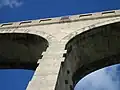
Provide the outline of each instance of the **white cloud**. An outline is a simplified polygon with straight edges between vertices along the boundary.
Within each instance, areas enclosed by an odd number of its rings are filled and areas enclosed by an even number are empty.
[[[0,0],[0,8],[2,8],[6,6],[11,7],[9,8],[20,7],[23,3],[23,2],[19,0]]]
[[[99,70],[92,73],[82,79],[80,80],[82,81],[79,81],[75,88],[75,90],[120,90],[120,75],[119,77],[120,72],[118,75],[118,71],[117,68],[120,67],[120,65],[116,65],[114,66],[113,66]]]

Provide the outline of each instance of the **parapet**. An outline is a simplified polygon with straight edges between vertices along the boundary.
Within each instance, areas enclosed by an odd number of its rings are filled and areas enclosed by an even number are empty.
[[[68,23],[72,22],[85,20],[89,20],[101,18],[114,17],[120,16],[120,10],[113,10],[109,11],[105,11],[101,12],[90,13],[84,14],[74,15],[66,16],[51,18],[40,19],[34,20],[22,21],[16,22],[4,23],[0,24],[0,28],[8,28],[23,27],[32,26],[41,25],[56,24],[65,23],[70,22]]]

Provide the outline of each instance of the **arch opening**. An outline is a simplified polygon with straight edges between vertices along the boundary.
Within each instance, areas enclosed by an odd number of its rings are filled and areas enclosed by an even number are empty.
[[[19,69],[0,69],[0,89],[3,90],[26,90],[27,87],[33,76],[34,72],[34,70]]]
[[[48,41],[45,39],[39,36],[31,34],[23,33],[3,33],[5,34],[0,34],[0,69],[22,69],[35,70],[37,68],[38,64],[38,60],[42,58],[42,52],[46,51],[46,50],[48,46]]]
[[[106,67],[103,68],[93,72],[87,75],[80,80],[76,85],[74,89],[75,90],[88,90],[89,87],[89,90],[119,90],[120,88],[119,83],[120,85],[120,74],[119,76],[120,72],[120,64],[116,64],[114,65],[113,65]]]
[[[69,90],[72,90],[78,82],[80,80],[85,76],[90,73],[94,71],[111,65],[118,64],[120,63],[120,21],[119,23],[115,23],[94,28],[88,31],[82,33],[73,38],[67,43],[66,47],[67,53],[65,57],[65,61],[66,69],[70,69],[69,70],[70,75],[68,77],[69,84],[67,85],[72,85],[72,89]]]

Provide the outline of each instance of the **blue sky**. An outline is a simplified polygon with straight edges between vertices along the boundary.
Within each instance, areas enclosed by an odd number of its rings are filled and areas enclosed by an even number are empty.
[[[12,22],[17,21],[33,19],[37,19],[49,17],[53,17],[60,16],[77,14],[91,12],[97,12],[105,10],[109,10],[120,9],[120,0],[0,0],[0,23]],[[87,78],[81,80],[81,82],[80,81],[77,87],[76,85],[76,90],[80,90],[84,88],[84,90],[107,90],[114,90],[116,89],[112,89],[115,88],[118,90],[118,84],[120,85],[119,81],[120,81],[119,77],[119,73],[120,69],[117,69],[120,67],[118,64],[117,66],[111,67],[103,70],[99,72],[98,71],[90,75],[89,78],[87,75]],[[33,71],[25,70],[0,70],[0,90],[25,90],[27,83],[30,79],[32,76],[34,72]],[[95,79],[92,79],[94,75]],[[97,89],[101,87],[103,88],[101,89]],[[87,88],[87,89],[85,88],[86,86]],[[80,83],[82,82],[82,84]],[[98,82],[99,81],[101,82]],[[106,83],[103,83],[104,82]]]
[[[79,13],[93,12],[105,10],[119,9],[120,7],[119,2],[120,4],[120,1],[118,0],[0,0],[0,23],[3,22],[17,21],[22,20],[33,19],[49,17],[62,16],[66,15],[81,14]]]
[[[78,83],[75,88],[75,90],[120,90],[120,64],[115,64],[117,65],[110,66],[96,71],[86,76],[78,82]]]

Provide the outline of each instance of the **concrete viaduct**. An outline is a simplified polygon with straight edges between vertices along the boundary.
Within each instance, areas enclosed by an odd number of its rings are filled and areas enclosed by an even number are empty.
[[[3,69],[12,69],[10,68],[17,69],[26,69],[35,70],[34,76],[31,80],[28,85],[27,90],[74,90],[74,88],[78,81],[86,75],[94,71],[102,68],[108,66],[120,63],[120,10],[110,10],[112,11],[107,11],[92,13],[76,15],[67,16],[51,18],[24,21],[16,22],[4,23],[0,24],[0,68]]]

